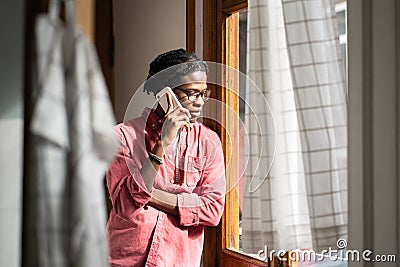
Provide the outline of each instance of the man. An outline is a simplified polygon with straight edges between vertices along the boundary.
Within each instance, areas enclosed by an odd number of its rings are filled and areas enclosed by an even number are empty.
[[[160,104],[154,109],[146,108],[140,117],[130,120],[114,127],[121,143],[119,151],[107,174],[107,184],[113,205],[107,227],[110,249],[110,265],[118,266],[199,266],[202,254],[204,226],[214,226],[218,224],[223,211],[225,191],[225,172],[224,159],[221,144],[218,135],[198,121],[204,103],[211,94],[207,86],[207,65],[194,54],[178,49],[159,55],[150,65],[149,75],[144,88],[149,93],[157,94],[164,86],[170,86],[182,106],[174,104],[172,95],[168,94],[168,110],[164,111]]]

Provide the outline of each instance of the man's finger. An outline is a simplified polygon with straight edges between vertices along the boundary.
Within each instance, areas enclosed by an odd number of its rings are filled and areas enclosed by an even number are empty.
[[[186,117],[187,115],[190,119],[191,118],[191,114],[190,114],[189,110],[183,107],[181,107],[180,110],[180,112],[186,114]]]
[[[172,111],[173,112],[174,109],[172,97],[170,94],[170,92],[166,92],[167,101],[168,105],[168,109],[165,116],[169,115]]]
[[[178,116],[175,118],[179,121],[185,121],[186,123],[190,123],[189,117],[185,114],[182,114]]]

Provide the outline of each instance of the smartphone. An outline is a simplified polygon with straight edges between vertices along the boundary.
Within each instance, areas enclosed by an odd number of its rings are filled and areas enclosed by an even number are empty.
[[[169,109],[169,106],[167,96],[167,92],[170,92],[170,94],[172,97],[172,101],[174,105],[174,107],[182,107],[182,106],[175,94],[169,86],[165,86],[160,92],[156,94],[156,98],[160,105],[163,109],[165,113],[167,113]],[[187,130],[190,131],[190,123],[186,124]]]
[[[175,107],[180,106],[178,107],[182,107],[180,102],[175,95],[172,90],[169,86],[165,86],[160,92],[156,94],[156,99],[159,103],[160,105],[163,109],[165,113],[168,111],[169,107],[167,96],[166,92],[170,92],[171,97],[172,95],[172,100],[174,103]]]

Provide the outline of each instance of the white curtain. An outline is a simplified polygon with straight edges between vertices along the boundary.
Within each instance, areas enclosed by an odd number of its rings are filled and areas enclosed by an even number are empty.
[[[249,0],[248,19],[247,74],[257,85],[269,103],[271,118],[267,118],[265,108],[251,86],[247,86],[246,100],[248,105],[246,109],[245,123],[250,144],[245,153],[249,160],[245,173],[244,201],[242,212],[242,247],[245,252],[255,253],[267,245],[271,249],[282,249],[311,248],[318,250],[331,246],[334,250],[338,238],[347,238],[347,148],[346,93],[342,58],[340,52],[334,1],[326,0]],[[268,173],[269,164],[273,161],[272,167]]]

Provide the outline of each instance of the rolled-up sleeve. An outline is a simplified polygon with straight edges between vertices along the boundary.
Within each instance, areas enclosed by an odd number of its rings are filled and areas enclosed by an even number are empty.
[[[194,189],[192,193],[182,193],[177,195],[178,201],[178,206],[180,221],[181,226],[195,226],[199,225],[214,226],[218,225],[223,212],[226,187],[225,172],[224,157],[221,145],[218,138],[211,163],[207,164],[203,172],[202,182]]]
[[[121,144],[114,160],[111,164],[106,174],[107,185],[112,203],[116,213],[124,219],[130,219],[151,199],[151,192],[148,192],[145,185],[139,169],[131,157],[124,136],[118,128],[116,128],[116,133]]]

